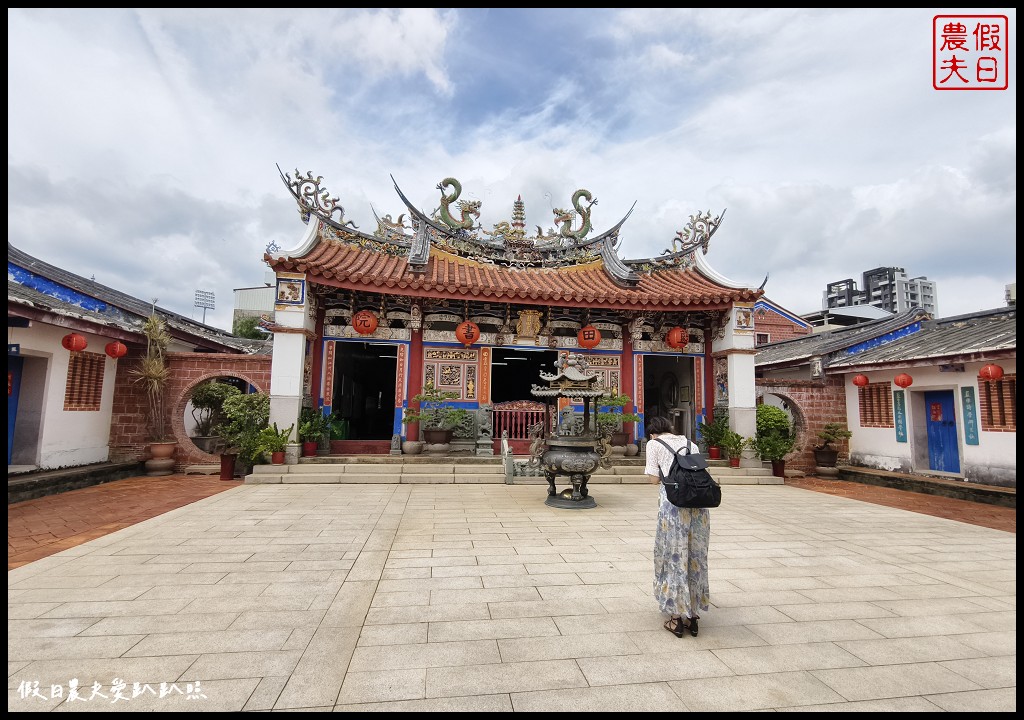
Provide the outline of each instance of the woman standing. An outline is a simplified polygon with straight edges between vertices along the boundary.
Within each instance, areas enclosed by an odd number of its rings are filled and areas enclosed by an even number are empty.
[[[645,473],[651,482],[660,485],[660,504],[654,546],[654,574],[653,591],[662,612],[669,616],[663,627],[681,638],[686,630],[693,636],[698,636],[699,610],[707,611],[709,606],[708,555],[710,536],[710,512],[704,508],[682,508],[674,506],[667,498],[664,486],[660,481],[661,474],[668,475],[676,451],[689,448],[691,452],[699,452],[698,448],[685,437],[671,433],[672,426],[667,418],[658,416],[650,419],[646,424],[647,436]]]

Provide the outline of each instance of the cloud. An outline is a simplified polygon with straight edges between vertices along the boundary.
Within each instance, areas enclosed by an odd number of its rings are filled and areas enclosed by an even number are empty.
[[[438,180],[457,176],[467,198],[480,199],[484,226],[510,218],[513,200],[522,195],[530,227],[551,224],[551,208],[567,206],[574,191],[584,187],[600,200],[592,215],[596,231],[608,228],[637,203],[623,231],[622,255],[635,258],[660,253],[695,211],[728,212],[706,258],[724,276],[757,286],[769,272],[768,296],[796,313],[817,310],[825,283],[891,264],[938,282],[939,309],[955,315],[980,303],[1001,306],[1004,285],[1015,280],[1015,86],[1004,92],[938,92],[931,88],[931,10],[477,9],[160,9],[8,10],[8,226],[11,243],[27,252],[143,298],[155,293],[188,316],[195,289],[214,289],[219,308],[206,319],[228,327],[232,288],[263,284],[265,245],[295,246],[306,229],[276,171],[312,170],[363,229],[375,227],[372,212],[402,214],[390,175],[419,207],[429,212],[439,204]]]

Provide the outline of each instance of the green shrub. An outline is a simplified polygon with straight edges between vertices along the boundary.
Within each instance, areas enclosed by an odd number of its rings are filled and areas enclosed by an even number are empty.
[[[223,438],[226,446],[225,452],[237,454],[239,462],[250,466],[257,463],[261,458],[260,437],[262,430],[269,425],[270,398],[268,394],[259,392],[248,394],[238,394],[225,399],[222,408],[226,421],[217,428],[217,434]]]
[[[756,434],[754,440],[754,447],[762,460],[780,461],[795,448],[796,441],[796,435],[790,424],[788,413],[780,408],[765,404],[757,405],[756,414]]]
[[[228,397],[241,394],[237,387],[214,380],[209,380],[198,385],[193,389],[191,398],[192,408],[191,412],[196,424],[195,436],[203,437],[213,435],[216,427],[224,422],[223,403]]]

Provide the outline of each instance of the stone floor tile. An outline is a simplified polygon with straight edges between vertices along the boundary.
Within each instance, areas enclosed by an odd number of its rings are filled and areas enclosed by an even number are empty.
[[[513,712],[513,707],[508,694],[498,694],[496,695],[477,695],[465,697],[453,697],[371,703],[340,704],[333,709],[337,712],[429,712],[433,713],[448,712]]]
[[[417,643],[397,645],[356,647],[349,665],[349,672],[367,672],[384,670],[491,664],[502,662],[496,640],[479,640],[477,641]]]
[[[980,685],[945,667],[941,664],[927,662],[813,671],[813,675],[848,700],[861,700],[918,695],[925,696],[938,693],[984,689]]]
[[[470,667],[435,667],[426,669],[426,697],[438,697],[468,695],[474,692],[499,693],[509,693],[541,690],[586,687],[587,682],[574,660],[554,660],[512,663],[506,662],[495,665],[481,665]]]
[[[807,672],[787,672],[762,675],[725,676],[693,680],[684,680],[668,683],[674,692],[683,699],[688,709],[693,712],[777,710],[789,710],[795,707],[843,702],[845,698]]]
[[[204,684],[209,680],[262,677],[271,676],[289,677],[295,668],[302,654],[301,651],[243,651],[239,652],[211,653],[200,655],[196,662],[181,675],[180,680],[185,681],[199,680]]]
[[[658,713],[687,710],[684,703],[666,683],[647,683],[641,684],[583,688],[578,688],[512,693],[511,699],[515,712],[545,712],[556,706],[563,712],[647,712]]]

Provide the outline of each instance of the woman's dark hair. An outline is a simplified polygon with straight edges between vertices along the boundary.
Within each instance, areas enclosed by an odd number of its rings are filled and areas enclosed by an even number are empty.
[[[645,421],[645,427],[647,438],[650,439],[653,434],[657,434],[670,433],[672,430],[672,426],[669,420],[662,416],[656,416]]]

